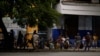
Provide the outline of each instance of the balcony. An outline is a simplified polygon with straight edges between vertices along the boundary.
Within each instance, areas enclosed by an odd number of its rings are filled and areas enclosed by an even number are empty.
[[[64,1],[61,1],[57,6],[58,13],[59,12],[62,14],[69,14],[82,15],[93,15],[100,16],[100,4],[98,3],[92,3],[84,2],[74,1],[76,2],[68,1],[70,2],[66,1],[68,2]]]
[[[64,5],[77,5],[90,6],[100,6],[100,3],[93,3],[85,1],[62,1],[60,2]]]

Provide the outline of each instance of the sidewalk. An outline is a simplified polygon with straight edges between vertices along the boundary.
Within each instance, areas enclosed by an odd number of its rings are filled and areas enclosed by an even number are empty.
[[[95,48],[97,49],[90,48],[90,50],[88,51],[84,51],[84,49],[77,50],[73,50],[72,48],[68,49],[50,49],[52,50],[48,49],[39,49],[35,50],[31,49],[27,49],[23,50],[22,48],[22,50],[18,49],[12,50],[0,50],[0,52],[100,52],[100,48]]]

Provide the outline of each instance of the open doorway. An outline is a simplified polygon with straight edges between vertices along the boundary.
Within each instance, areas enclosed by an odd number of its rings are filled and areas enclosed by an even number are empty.
[[[92,24],[93,32],[97,34],[98,36],[99,37],[100,37],[100,16],[93,16],[92,19]],[[100,38],[99,38],[99,39],[100,39]]]
[[[65,17],[64,26],[66,27],[64,28],[66,32],[69,36],[70,38],[74,38],[72,37],[77,33],[78,29],[78,16],[76,15],[64,15]]]

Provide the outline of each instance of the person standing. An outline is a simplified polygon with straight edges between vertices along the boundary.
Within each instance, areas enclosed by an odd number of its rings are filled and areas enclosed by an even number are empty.
[[[64,36],[65,35],[61,35],[61,41],[62,39],[61,44],[61,49],[64,49],[65,40],[66,40]]]
[[[28,48],[28,43],[27,36],[30,34],[26,33],[23,39],[23,46],[25,50],[27,46],[27,50]]]
[[[91,44],[92,40],[92,36],[91,36],[90,32],[87,32],[87,35],[85,37],[85,50],[84,48],[85,52],[88,48],[88,52],[89,51]]]
[[[40,37],[39,40],[39,49],[44,49],[45,40],[44,37]]]
[[[96,48],[97,48],[98,37],[95,32],[93,35],[93,47]]]
[[[36,32],[36,29],[33,33],[32,41],[34,42],[32,42],[33,48],[34,49],[38,49],[39,45],[38,47],[39,40],[39,36]]]
[[[23,33],[22,35],[21,31],[19,31],[18,36],[17,42],[17,46],[21,49],[23,44]]]
[[[83,49],[85,46],[86,40],[84,35],[83,37],[82,40]]]
[[[9,49],[13,49],[14,47],[14,32],[12,28],[10,31],[9,37],[10,35],[9,42]]]
[[[75,37],[75,46],[74,50],[77,49],[79,50],[80,49],[81,41],[81,37],[78,32],[77,35]]]
[[[70,36],[66,35],[64,47],[66,49],[68,49],[70,45],[69,41],[69,37]]]

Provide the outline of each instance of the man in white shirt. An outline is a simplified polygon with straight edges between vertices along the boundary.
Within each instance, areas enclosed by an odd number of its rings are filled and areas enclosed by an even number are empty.
[[[33,36],[33,49],[37,49],[38,48],[38,44],[39,40],[38,42],[39,39],[39,35],[35,32],[37,31],[34,31]]]

